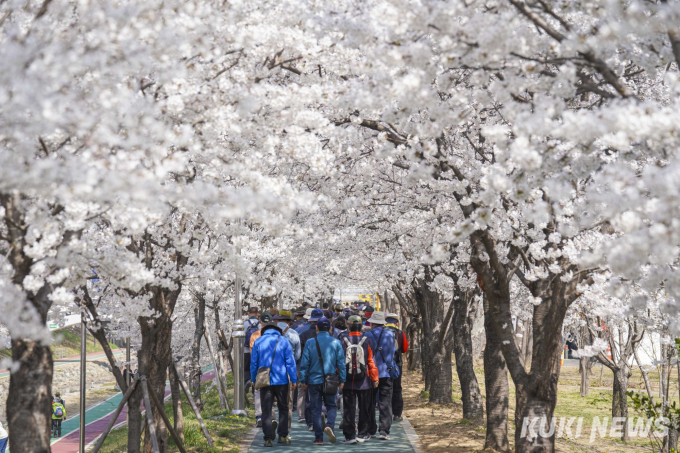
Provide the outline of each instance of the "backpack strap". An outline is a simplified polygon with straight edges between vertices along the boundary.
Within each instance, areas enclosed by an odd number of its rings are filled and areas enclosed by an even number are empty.
[[[278,342],[280,338],[280,336],[278,336],[276,341],[275,348],[273,354],[271,363],[270,368],[273,367],[273,364],[277,347],[278,346]]]
[[[353,344],[349,341],[348,337],[343,337],[344,342],[345,342],[348,347],[352,345]]]
[[[363,346],[364,342],[366,341],[367,337],[363,336],[358,344],[359,346]]]

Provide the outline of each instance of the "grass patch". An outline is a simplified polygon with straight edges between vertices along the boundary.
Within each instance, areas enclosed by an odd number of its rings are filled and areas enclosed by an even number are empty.
[[[424,399],[429,399],[429,392],[423,389],[420,393],[420,397]]]
[[[221,409],[217,388],[213,388],[209,391],[201,394],[204,407],[201,415],[213,440],[214,448],[210,448],[203,434],[199,423],[182,393],[184,424],[185,448],[190,452],[209,452],[213,453],[222,452],[237,453],[239,449],[239,443],[244,437],[255,422],[254,411],[249,411],[249,417],[230,416],[230,412]],[[104,453],[122,453],[127,452],[128,431],[127,426],[112,432],[107,438],[100,451]],[[173,418],[172,401],[165,404],[165,411],[172,424]],[[170,435],[168,452],[178,452],[178,449]],[[203,392],[212,382],[204,382],[202,386]],[[228,385],[234,385],[230,373],[228,377]],[[233,404],[233,392],[229,391],[230,404]]]
[[[53,331],[52,334],[54,341],[50,348],[52,352],[54,359],[59,359],[58,354],[64,357],[70,357],[80,355],[80,326],[70,326],[63,329]],[[103,351],[98,341],[87,332],[86,353],[100,352]],[[12,352],[10,348],[0,348],[0,359],[5,358],[11,358]],[[110,343],[111,349],[117,349],[116,344]]]

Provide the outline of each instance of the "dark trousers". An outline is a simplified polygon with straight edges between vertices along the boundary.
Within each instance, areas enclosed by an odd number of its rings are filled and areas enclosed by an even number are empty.
[[[358,422],[358,435],[365,438],[369,433],[369,427],[370,413],[372,412],[375,419],[375,410],[372,406],[373,402],[373,393],[372,389],[360,390],[343,389],[342,395],[343,401],[343,432],[345,439],[350,440],[355,438],[357,434],[356,413],[358,400],[359,421]]]
[[[392,397],[393,383],[391,378],[387,377],[385,378],[380,378],[378,387],[373,389],[373,396],[371,406],[371,414],[369,422],[369,433],[374,436],[378,431],[388,434],[390,433],[393,415],[392,414]],[[379,421],[376,425],[375,405],[379,394],[379,399],[378,403],[379,409]]]
[[[393,380],[392,408],[393,417],[394,416],[402,417],[404,403],[403,403],[402,380],[402,376],[400,372],[400,376],[396,379]],[[401,366],[400,369],[401,372]]]
[[[325,403],[327,414],[326,426],[334,428],[337,411],[337,394],[328,395],[323,392],[323,384],[310,384],[308,388],[310,395],[310,399],[312,414],[313,426],[316,439],[322,439],[325,426],[322,426],[322,407]]]
[[[62,419],[52,419],[52,430],[54,433],[55,437],[60,437],[62,432],[61,431]]]
[[[251,377],[250,371],[251,359],[251,354],[252,353],[248,352],[244,354],[244,383],[250,380],[252,380]]]
[[[289,384],[283,385],[276,385],[265,387],[260,390],[260,396],[262,408],[262,427],[265,440],[275,440],[275,434],[272,427],[272,411],[274,398],[276,398],[279,413],[278,428],[277,432],[280,437],[287,437],[289,433],[289,410],[288,406],[289,390]]]

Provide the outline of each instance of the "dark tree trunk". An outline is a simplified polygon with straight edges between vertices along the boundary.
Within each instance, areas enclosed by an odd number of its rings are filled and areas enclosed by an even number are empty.
[[[167,371],[171,355],[171,344],[172,322],[169,316],[163,314],[150,320],[141,323],[142,345],[138,355],[140,376],[147,376],[149,391],[153,391],[160,398],[164,395],[167,376]],[[156,434],[158,442],[160,453],[166,453],[168,445],[168,434],[167,429],[160,415],[159,409],[155,405],[152,409]],[[147,425],[145,426],[144,447],[145,453],[153,453],[151,436]],[[154,299],[161,298],[160,293],[164,290],[159,290]],[[177,296],[175,295],[172,304],[173,308]],[[164,300],[171,296],[164,296]],[[162,304],[160,300],[156,302]]]
[[[178,374],[175,367],[171,365],[168,368],[173,407],[173,428],[184,444],[184,434],[183,430],[184,428],[181,395],[181,391]]]
[[[612,417],[625,417],[623,428],[623,435],[622,439],[625,443],[631,439],[628,432],[628,417],[627,396],[626,394],[629,375],[628,365],[625,365],[614,372],[613,381]]]
[[[50,453],[50,443],[53,360],[49,346],[28,338],[11,338],[12,360],[18,366],[17,370],[11,373],[9,393],[6,405],[9,431],[9,442],[13,453]],[[27,234],[29,227],[25,223],[24,213],[21,206],[21,196],[17,193],[9,194],[0,192],[0,204],[5,211],[1,219],[4,223],[6,231],[2,238],[7,241],[8,250],[3,250],[4,257],[11,265],[13,271],[11,281],[18,288],[22,288],[24,279],[30,272],[34,262],[25,252]],[[26,291],[26,299],[14,301],[21,306],[22,316],[26,321],[36,315],[35,324],[38,329],[44,329],[47,321],[47,314],[53,303],[49,297],[54,288],[52,284],[46,283],[36,292]],[[75,233],[66,230],[63,239],[63,244],[69,244]]]
[[[199,294],[194,297],[196,304],[194,309],[195,323],[194,337],[191,349],[191,368],[189,380],[190,386],[194,393],[194,399],[197,407],[202,411],[203,407],[201,396],[200,381],[201,376],[200,357],[201,342],[205,331],[205,299],[203,294]]]
[[[510,295],[509,280],[511,276],[498,257],[495,242],[487,231],[476,231],[471,237],[471,263],[478,275],[480,284],[486,295],[489,305],[488,314],[501,347],[506,364],[516,388],[515,434],[516,453],[538,451],[549,453],[554,451],[554,430],[549,430],[557,398],[557,384],[559,376],[562,345],[561,329],[567,308],[577,297],[575,279],[565,282],[558,278],[550,278],[527,284],[535,297],[541,297],[542,302],[534,308],[532,320],[533,344],[531,363],[526,365],[516,344],[510,309]],[[523,431],[523,423],[532,421],[537,417],[537,428],[544,427],[542,436],[539,429]]]
[[[485,449],[489,448],[501,452],[509,452],[509,443],[507,435],[508,425],[509,389],[506,364],[502,353],[500,340],[494,332],[494,327],[488,314],[488,304],[485,300],[484,306],[485,316],[485,325],[487,342],[484,351],[484,363],[487,417],[486,424],[487,428],[486,432]]]
[[[481,420],[483,416],[483,404],[478,382],[474,370],[472,339],[471,333],[478,305],[475,300],[476,294],[466,294],[461,292],[456,299],[454,295],[455,310],[453,318],[454,348],[456,363],[456,369],[460,382],[463,407],[463,418],[470,420]]]
[[[429,284],[434,278],[430,268],[425,266],[425,278],[415,280],[412,285],[415,299],[417,303],[419,312],[422,317],[422,338],[421,347],[423,351],[423,369],[425,380],[425,388],[430,394],[429,401],[438,404],[447,404],[452,403],[452,381],[451,358],[453,347],[453,333],[450,327],[454,309],[454,303],[445,304],[439,293],[430,288]]]
[[[53,366],[52,354],[48,346],[29,340],[12,340],[12,359],[20,365],[19,370],[10,374],[10,388],[7,403],[7,412],[9,431],[9,440],[12,452],[29,453],[50,453],[50,447],[51,413]]]

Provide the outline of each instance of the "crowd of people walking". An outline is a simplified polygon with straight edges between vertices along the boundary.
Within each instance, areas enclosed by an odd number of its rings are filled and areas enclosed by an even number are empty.
[[[332,443],[336,443],[335,423],[340,411],[340,426],[345,444],[363,443],[373,438],[389,441],[392,423],[402,421],[403,403],[401,382],[402,376],[402,356],[409,349],[406,335],[399,328],[398,314],[376,311],[372,306],[346,307],[338,303],[331,310],[329,304],[323,304],[321,308],[301,307],[293,311],[273,309],[260,314],[257,307],[250,307],[244,327],[246,337],[245,368],[246,389],[254,393],[256,422],[263,431],[266,447],[272,447],[278,433],[278,444],[291,445],[290,431],[293,412],[297,412],[298,423],[306,423],[309,432],[313,432],[313,444],[324,445],[324,436]],[[278,410],[278,421],[273,410],[275,399]]]

